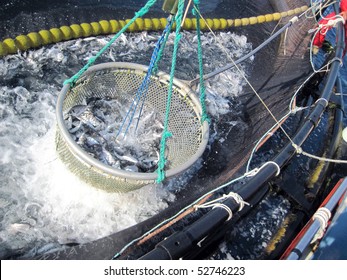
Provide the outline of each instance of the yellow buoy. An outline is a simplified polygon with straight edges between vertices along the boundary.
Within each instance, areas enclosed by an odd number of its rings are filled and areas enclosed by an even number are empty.
[[[31,46],[29,38],[25,35],[20,35],[16,37],[15,40],[17,46],[20,50],[24,51],[30,48]]]
[[[79,26],[81,26],[83,32],[83,36],[86,37],[88,37],[92,35],[93,34],[93,30],[92,26],[88,23],[83,23]]]
[[[3,43],[7,50],[9,54],[13,54],[17,53],[18,49],[16,46],[15,41],[13,39],[9,38],[8,38],[4,40]]]
[[[42,39],[42,44],[44,45],[51,44],[53,40],[52,37],[51,33],[47,30],[41,30],[37,33],[39,33]]]
[[[75,39],[83,37],[84,34],[83,31],[82,27],[78,24],[74,24],[70,25],[70,26],[72,33],[72,37]]]
[[[38,47],[42,46],[42,39],[39,33],[35,32],[32,32],[27,35],[27,36],[29,39],[31,43],[32,47],[38,48]]]
[[[62,26],[61,28],[60,26],[61,33],[62,31],[63,39],[65,40],[69,40],[71,39],[73,35],[72,36],[72,31],[69,26]]]
[[[59,42],[61,42],[63,39],[63,35],[61,30],[57,28],[54,28],[50,29],[50,32],[52,36],[52,40],[54,43]]]

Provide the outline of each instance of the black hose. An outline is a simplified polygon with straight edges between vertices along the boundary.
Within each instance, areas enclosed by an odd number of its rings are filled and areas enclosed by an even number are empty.
[[[151,251],[139,259],[143,260],[156,259],[177,259],[184,256],[194,246],[218,227],[223,225],[230,215],[222,208],[214,208],[190,226],[179,232],[177,232],[161,242]],[[338,74],[344,46],[344,28],[341,22],[337,25],[337,42],[335,59],[331,64],[331,69],[327,77],[327,81],[320,97],[317,101],[312,112],[308,117],[306,121],[292,140],[296,145],[301,146],[318,123],[326,107],[331,95]],[[239,193],[244,200],[248,200],[268,181],[277,174],[278,169],[275,164],[268,164],[263,168],[247,183]],[[272,161],[278,164],[279,168],[283,166],[296,154],[296,149],[290,142]],[[223,202],[228,207],[234,212],[237,211],[239,206],[233,198],[229,198]],[[334,6],[336,13],[339,11],[339,0]]]
[[[267,45],[280,35],[288,28],[293,24],[293,21],[289,21],[289,22],[285,24],[285,25],[272,35],[266,40],[253,50],[247,54],[237,60],[233,63],[230,63],[220,68],[219,68],[212,72],[203,76],[203,79],[206,80],[211,78],[227,70],[231,69],[242,62],[249,58],[265,47]],[[194,79],[189,82],[190,86],[194,85],[198,82],[200,78],[195,78],[197,79]]]

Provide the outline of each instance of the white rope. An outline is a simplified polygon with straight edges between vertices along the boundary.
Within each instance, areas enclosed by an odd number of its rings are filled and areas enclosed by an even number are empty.
[[[183,208],[175,214],[167,219],[158,224],[137,238],[134,239],[128,243],[120,250],[114,255],[113,259],[119,257],[127,249],[134,244],[155,231],[156,230],[175,219],[190,208],[193,207],[195,208],[197,203],[208,196],[214,193],[247,177],[246,172],[245,174],[235,179],[231,180],[224,184],[219,186],[212,190],[206,193],[197,199],[192,203]],[[234,198],[236,202],[240,205],[238,211],[241,211],[244,205],[250,205],[241,198],[239,201],[236,193],[229,193],[229,196]],[[308,77],[299,88],[294,95],[289,106],[290,110],[288,114],[295,113],[292,109],[293,100],[294,100],[299,91],[304,85],[311,77]],[[202,16],[198,10],[197,10],[203,20],[214,36],[218,43],[218,38],[211,29],[206,21]],[[300,14],[299,18],[302,16],[307,14],[311,9],[311,8]],[[252,155],[260,142],[267,134],[264,134],[264,135],[258,142],[254,149]],[[232,211],[231,214],[227,208],[222,208],[228,211],[229,217],[232,217]],[[277,175],[281,171],[278,165],[278,170]],[[273,128],[278,125],[278,121],[273,127]],[[236,64],[236,68],[242,73],[238,67]],[[232,60],[227,52],[228,58]],[[251,156],[248,163],[250,163],[252,156]],[[225,52],[225,48],[223,47],[223,48]],[[283,117],[281,120],[285,118]],[[249,167],[248,165],[247,171]]]
[[[195,205],[194,208],[195,210],[208,208],[212,207],[212,209],[217,208],[222,208],[227,211],[229,215],[227,221],[228,221],[232,218],[233,214],[231,209],[226,205],[222,203],[216,202],[225,198],[222,197],[205,203],[201,205]]]
[[[239,206],[239,207],[238,211],[242,211],[245,205],[250,205],[248,202],[244,201],[242,197],[237,193],[233,192],[228,193],[230,194],[224,194],[223,196],[205,203],[200,205],[194,205],[195,210],[208,208],[212,207],[212,209],[217,208],[221,208],[227,211],[229,215],[227,221],[228,221],[232,218],[233,214],[231,208],[226,205],[222,203],[219,202],[228,198],[233,198],[235,201]]]
[[[311,242],[311,244],[322,238],[326,229],[328,225],[328,223],[331,217],[331,213],[330,210],[325,207],[320,207],[316,212],[313,217],[313,220],[318,220],[320,223],[320,227],[318,231]]]
[[[274,120],[276,124],[282,131],[296,149],[297,152],[304,154],[301,147],[295,144],[284,128],[271,111],[255,89],[238,66],[230,56],[222,44],[219,43],[219,40],[202,15],[199,13],[201,18],[205,21],[205,23],[211,32],[214,36],[216,41],[222,49],[226,54],[229,59],[234,65],[239,72],[255,94]],[[248,172],[249,165],[248,163],[247,168],[246,177],[255,176],[265,165],[263,165],[260,169],[256,168],[253,170]],[[316,72],[316,70],[313,65],[312,55],[312,51],[310,52],[311,58],[310,58],[313,70]],[[294,23],[298,21],[298,17],[294,17],[290,20]],[[324,99],[325,98],[321,98],[316,101],[323,100],[326,102],[326,107],[328,104],[328,100]],[[325,66],[319,69],[319,71],[327,66],[335,60],[333,59]],[[340,21],[341,16],[336,16],[336,23]],[[277,174],[278,175],[280,171],[280,167],[276,163],[278,171]],[[311,40],[311,49],[312,50],[312,44],[313,40]],[[290,112],[293,112],[291,108],[290,107]],[[336,162],[334,159],[330,161]],[[330,22],[331,25],[335,22]],[[309,155],[306,152],[305,155]],[[257,145],[260,143],[259,141]],[[328,159],[325,160],[328,161]],[[292,101],[291,104],[292,106]],[[320,158],[323,159],[325,158]]]
[[[337,61],[341,62],[340,63],[341,68],[343,66],[343,62],[342,58],[337,57],[333,57],[335,58],[331,59],[331,63],[337,60]]]
[[[314,14],[313,16],[316,21],[317,21],[316,18],[319,13],[319,17],[323,19],[327,19],[323,16],[323,10],[328,7],[337,3],[337,1],[333,1],[331,0],[315,2],[316,3],[312,4],[312,0],[311,0],[311,4],[312,8],[316,8],[315,6],[319,7],[318,8]]]
[[[310,29],[309,29],[308,33],[312,33],[318,31],[320,34],[325,35],[330,29],[331,28],[336,28],[337,24],[341,21],[344,25],[345,23],[345,22],[344,18],[340,15],[336,15],[335,18],[327,19],[328,20],[327,23],[322,24],[318,24],[318,26],[314,28]]]
[[[137,242],[141,240],[161,227],[178,217],[190,208],[193,207],[195,208],[196,204],[203,199],[212,194],[220,190],[241,180],[247,178],[245,177],[247,176],[243,175],[239,177],[229,181],[226,183],[217,187],[214,189],[206,193],[200,197],[190,204],[180,210],[175,214],[167,219],[166,219],[149,230],[140,236],[134,239],[128,243],[120,250],[116,253],[115,254],[112,259],[116,259],[117,258],[121,255],[131,246]]]
[[[299,145],[293,144],[292,145],[295,149],[297,154],[301,154],[308,157],[321,161],[334,163],[347,164],[347,160],[332,159],[328,158],[322,157],[317,156],[304,151]]]
[[[293,146],[296,150],[297,153],[320,161],[335,163],[342,164],[347,164],[347,160],[332,159],[328,158],[322,157],[317,156],[304,151],[303,150],[300,146],[294,144]]]
[[[280,167],[276,162],[272,161],[268,161],[259,168],[256,168],[250,171],[245,173],[246,177],[252,177],[259,173],[260,171],[268,165],[270,164],[274,164],[277,169],[276,176],[278,176],[279,175],[281,170],[280,171]]]
[[[224,196],[233,198],[236,202],[238,205],[239,203],[239,207],[238,211],[242,211],[245,205],[249,206],[250,204],[248,202],[244,201],[242,197],[237,193],[233,192],[231,192],[227,195],[224,195]]]
[[[312,19],[313,18],[316,22],[316,16],[319,14],[321,14],[322,10],[326,7],[331,0],[325,1],[318,1],[312,2],[314,1],[310,0],[310,8],[305,11],[304,13],[306,18],[308,19]],[[307,14],[312,11],[312,15],[307,15]],[[327,3],[322,3],[325,2]]]
[[[326,99],[324,98],[320,98],[316,100],[315,104],[316,104],[320,101],[325,101],[325,107],[327,107],[329,103],[330,102]]]
[[[308,109],[312,107],[312,105],[310,106],[300,107],[296,107],[293,109],[292,109],[290,113],[294,115],[295,114],[298,112]]]
[[[229,54],[226,49],[219,41],[216,35],[209,25],[208,23],[198,10],[199,9],[196,9],[199,14],[214,37],[219,46],[233,64],[244,80],[248,85],[259,100],[261,102],[272,118],[290,141],[293,142],[289,135],[288,134],[279,122],[273,113],[250,82],[245,75],[238,65],[236,64],[234,60]]]
[[[283,55],[286,56],[286,46],[287,38],[288,30],[290,29],[287,28],[284,35],[283,44],[284,45],[283,50]]]
[[[303,152],[302,148],[298,145],[296,144],[292,144],[292,145],[298,154],[302,154]]]
[[[187,14],[191,5],[192,1],[193,0],[189,0],[189,2],[187,6],[184,14],[182,19],[181,28],[183,28],[184,23],[187,16]]]
[[[329,21],[325,24],[319,24],[318,27],[309,30],[308,33],[312,33],[315,32],[315,33],[312,37],[310,45],[310,60],[311,66],[313,70],[315,73],[329,71],[329,70],[328,66],[337,58],[335,58],[327,63],[326,68],[328,69],[324,70],[323,71],[323,66],[320,70],[316,70],[314,66],[312,54],[313,54],[313,42],[315,38],[319,32],[323,35],[327,33],[329,28],[335,28],[338,23],[341,22],[345,23],[344,19],[341,15],[337,15],[336,14],[334,18],[325,18],[322,13],[322,10],[327,7],[336,3],[336,1],[331,2],[333,3],[328,3],[331,1],[327,1],[326,3],[319,8],[319,12],[320,18],[324,19]],[[341,62],[342,63],[342,59],[339,59]],[[316,15],[318,14],[317,12]]]
[[[293,108],[294,101],[296,97],[300,91],[304,86],[316,73],[321,72],[325,72],[329,71],[329,66],[333,61],[338,60],[342,63],[342,60],[338,58],[335,58],[331,60],[325,65],[318,69],[318,70],[314,68],[312,56],[312,51],[310,51],[310,59],[313,71],[314,71],[302,84],[296,91],[292,97],[291,101],[289,105],[289,113],[282,117],[279,122],[281,122],[287,118],[290,114],[294,114],[299,111],[313,107],[313,105],[306,107],[301,107],[303,108],[297,107]],[[246,173],[249,177],[253,171],[249,171],[252,159],[258,147],[267,136],[272,134],[271,132],[279,125],[276,123],[258,140],[251,153],[251,155],[248,161],[246,169]],[[289,138],[293,146],[300,155],[300,153],[304,154],[302,148],[297,145]],[[328,161],[328,159],[318,157],[305,153],[306,156],[310,156],[320,160],[324,160]],[[347,163],[342,160],[330,160],[331,162],[340,163]],[[319,100],[324,100],[328,104],[327,100],[323,98],[319,98],[316,102]],[[312,39],[311,41],[311,50],[312,48]]]
[[[327,23],[325,24],[319,24],[318,27],[319,29],[323,29],[324,28],[329,29],[326,27],[331,27],[335,28],[336,27],[338,23],[343,22],[341,23],[345,24],[345,22],[344,18],[340,15],[336,15],[335,18],[329,19]],[[324,30],[322,34],[324,34],[329,30]]]
[[[294,114],[299,111],[310,108],[312,106],[306,107],[301,107],[301,108],[294,106],[294,102],[296,98],[296,97],[300,91],[304,86],[315,74],[316,73],[312,73],[300,86],[293,95],[290,102],[289,107],[289,112],[285,115],[279,120],[280,123],[287,118],[290,114]],[[278,126],[277,123],[276,123],[258,140],[251,153],[251,155],[248,161],[246,169],[246,173],[250,172],[249,171],[250,165],[254,155],[260,144],[268,135],[272,135],[272,131]]]
[[[214,205],[212,209],[217,208],[221,208],[227,211],[229,215],[226,221],[228,221],[232,218],[233,214],[231,209],[226,205],[224,204],[218,203]]]

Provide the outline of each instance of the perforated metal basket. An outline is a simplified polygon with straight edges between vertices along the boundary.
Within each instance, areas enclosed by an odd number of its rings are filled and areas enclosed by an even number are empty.
[[[147,70],[146,66],[130,63],[106,63],[90,67],[71,89],[69,85],[64,86],[58,98],[56,107],[57,123],[56,146],[60,158],[66,163],[70,170],[76,174],[82,179],[93,186],[111,192],[127,192],[155,182],[157,177],[157,172],[149,173],[131,172],[111,167],[97,160],[87,153],[74,141],[67,128],[64,121],[64,115],[74,106],[82,103],[86,98],[95,97],[122,98],[126,95],[136,92],[142,82]],[[190,167],[202,154],[205,149],[208,139],[208,122],[201,123],[201,107],[198,99],[190,88],[182,81],[175,79],[174,82],[169,123],[169,130],[173,136],[167,140],[167,158],[170,164],[166,172],[166,177],[170,177],[178,174]],[[165,114],[169,80],[169,76],[160,71],[156,76],[152,76],[147,93],[145,105],[158,112],[158,116],[163,118]]]

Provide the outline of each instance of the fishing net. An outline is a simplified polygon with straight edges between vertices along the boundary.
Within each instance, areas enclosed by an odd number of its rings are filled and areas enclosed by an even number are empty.
[[[270,127],[274,125],[274,121],[249,86],[246,85],[238,99],[237,105],[215,125],[218,131],[226,131],[223,140],[211,143],[210,150],[203,158],[204,163],[201,169],[186,183],[186,187],[175,191],[176,200],[165,210],[139,224],[95,241],[51,254],[46,258],[77,258],[110,259],[127,244],[164,220],[170,217],[208,191],[234,178],[237,174],[242,172],[256,142]],[[253,65],[247,69],[247,77],[267,105],[278,119],[286,114],[293,94],[311,73],[308,48],[312,35],[307,32],[315,23],[313,18],[303,17],[299,23],[254,56]],[[90,70],[78,81],[73,89],[65,87],[59,101],[57,143],[58,152],[66,163],[85,180],[113,191],[120,188],[124,191],[136,188],[145,183],[154,182],[157,174],[141,174],[135,173],[122,176],[127,172],[110,168],[92,158],[73,142],[64,124],[64,115],[73,104],[78,104],[78,99],[83,100],[84,88],[91,87],[92,81],[98,77],[110,75],[114,84],[117,76],[111,73],[119,71],[115,68]],[[118,6],[112,10],[110,6],[104,7],[95,5],[86,12],[83,8],[83,1],[74,1],[80,4],[78,9],[69,9],[67,3],[64,12],[64,18],[56,19],[56,9],[47,12],[40,8],[40,17],[29,20],[28,9],[23,9],[15,22],[11,19],[11,26],[0,30],[1,37],[31,32],[36,24],[47,28],[58,25],[69,25],[75,22],[91,22],[106,19],[130,17],[138,5],[129,6],[126,14]],[[202,14],[208,17],[214,17],[238,20],[286,11],[308,4],[303,0],[277,0],[251,1],[222,0],[218,1],[201,1],[205,8]],[[231,32],[246,35],[253,48],[258,46],[290,18],[284,18],[278,22],[272,21],[260,24],[250,24],[241,28],[231,28]],[[203,150],[204,132],[202,127],[194,139],[202,139],[199,151]],[[5,33],[5,31],[14,29],[18,21],[18,26],[25,26],[28,30]],[[227,124],[240,120],[245,124],[231,127]],[[126,77],[124,83],[133,83],[134,75]],[[182,88],[176,80],[174,94]],[[182,155],[192,161],[192,156],[186,154],[186,150],[182,150]],[[153,16],[162,17],[159,6]],[[175,113],[171,113],[170,124],[174,122]],[[58,3],[62,7],[69,1],[65,0]],[[186,142],[185,136],[173,133]],[[145,70],[140,70],[141,82]],[[200,107],[196,104],[194,108],[200,113]],[[168,147],[170,157],[174,148]],[[154,83],[161,78],[151,77]],[[149,90],[146,106],[149,104],[150,94]],[[163,78],[163,83],[167,88],[167,82]],[[168,139],[168,145],[175,139]],[[167,175],[175,169],[169,169]],[[50,19],[54,23],[49,26]],[[99,89],[94,86],[93,91]],[[132,69],[129,73],[138,70]],[[184,128],[190,126],[183,124]]]
[[[90,68],[77,82],[73,88],[67,85],[63,88],[57,103],[57,114],[58,126],[56,140],[57,150],[60,157],[67,165],[69,169],[89,184],[107,191],[127,192],[155,182],[158,176],[156,172],[134,172],[112,167],[96,159],[75,142],[65,123],[68,112],[75,106],[83,104],[90,98],[105,98],[121,101],[134,96],[141,84],[149,68],[141,65],[129,63],[105,63]],[[178,174],[190,167],[202,154],[208,141],[208,127],[207,122],[201,122],[201,109],[199,101],[191,90],[182,82],[175,78],[172,94],[170,117],[168,127],[173,136],[167,139],[166,159],[169,164],[165,174],[168,177]],[[144,105],[144,111],[155,112],[158,119],[162,122],[165,114],[170,76],[160,71],[157,75],[151,75]]]

